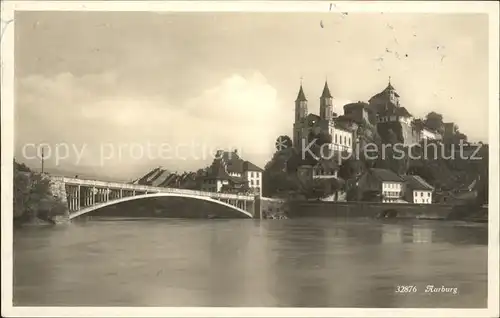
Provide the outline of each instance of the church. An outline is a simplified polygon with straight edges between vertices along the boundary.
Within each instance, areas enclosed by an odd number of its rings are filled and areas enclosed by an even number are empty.
[[[322,93],[319,99],[320,105],[320,112],[319,116],[308,112],[308,102],[301,83],[298,95],[295,102],[295,121],[293,125],[293,144],[296,149],[300,151],[309,144],[311,133],[317,135],[321,133],[330,136],[331,141],[328,145],[329,150],[343,152],[352,153],[354,138],[353,134],[356,128],[346,122],[344,118],[337,115],[334,110],[333,99],[327,82],[326,81]]]
[[[389,79],[389,83],[385,89],[371,97],[368,102],[355,102],[343,106],[344,114],[340,116],[335,112],[332,95],[326,81],[321,95],[319,99],[320,109],[320,115],[313,114],[308,112],[308,102],[301,83],[295,103],[295,120],[293,126],[293,145],[299,152],[311,142],[311,135],[316,136],[320,134],[327,135],[331,141],[328,145],[329,149],[335,152],[346,152],[351,155],[357,144],[357,128],[361,125],[367,125],[375,127],[382,140],[386,143],[400,143],[406,146],[421,142],[425,139],[432,140],[441,140],[445,131],[444,127],[438,131],[434,131],[422,124],[422,121],[414,118],[407,109],[400,104],[399,96]],[[444,125],[453,126],[453,123],[445,123]]]

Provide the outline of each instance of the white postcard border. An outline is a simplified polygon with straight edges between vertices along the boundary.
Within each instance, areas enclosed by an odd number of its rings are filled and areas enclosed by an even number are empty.
[[[126,1],[7,1],[1,3],[2,30],[1,49],[1,106],[2,160],[1,171],[2,185],[1,189],[2,213],[1,226],[2,252],[2,316],[39,317],[69,316],[82,317],[122,316],[131,317],[176,317],[180,316],[199,317],[236,317],[308,317],[312,316],[323,317],[341,316],[346,317],[425,317],[494,317],[499,315],[499,262],[499,220],[498,216],[499,206],[498,194],[499,186],[499,94],[499,33],[498,2],[488,1],[417,1],[413,2],[393,1],[345,1],[340,2],[318,1]],[[12,307],[12,300],[12,202],[13,158],[14,52],[14,35],[15,27],[14,14],[15,10],[34,11],[142,11],[212,12],[216,11],[237,12],[357,12],[466,13],[485,13],[489,15],[489,92],[490,96],[489,113],[489,146],[490,151],[489,182],[489,220],[488,273],[488,309],[409,309],[393,308],[389,309],[363,308],[247,308],[187,307],[182,308],[168,307]],[[334,5],[330,11],[330,4]]]

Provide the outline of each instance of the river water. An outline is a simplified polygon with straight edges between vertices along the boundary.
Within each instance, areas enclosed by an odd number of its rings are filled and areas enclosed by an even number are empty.
[[[478,308],[487,306],[487,224],[434,221],[308,219],[278,220],[252,220],[111,219],[105,218],[58,227],[24,228],[14,231],[14,304],[20,306],[34,305],[43,306],[248,306],[321,307],[417,307]],[[425,293],[426,285],[437,287],[456,288],[457,292]],[[398,286],[413,285],[418,291],[409,293],[398,293]]]

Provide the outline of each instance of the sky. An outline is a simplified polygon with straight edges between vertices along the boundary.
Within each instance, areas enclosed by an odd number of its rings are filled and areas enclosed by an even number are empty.
[[[387,86],[388,78],[401,96],[401,103],[416,117],[423,117],[430,111],[441,113],[446,122],[453,121],[472,141],[488,141],[488,22],[486,14],[465,14],[303,13],[165,13],[143,12],[15,12],[15,158],[35,168],[40,167],[40,159],[34,159],[37,144],[45,143],[45,168],[78,173],[88,171],[98,175],[126,180],[135,178],[158,165],[173,171],[194,170],[210,164],[214,150],[236,148],[243,158],[263,167],[272,156],[278,135],[292,135],[294,104],[301,80],[308,100],[310,112],[319,113],[319,97],[326,79],[334,99],[335,112],[343,114],[342,106],[351,101],[366,101]]]

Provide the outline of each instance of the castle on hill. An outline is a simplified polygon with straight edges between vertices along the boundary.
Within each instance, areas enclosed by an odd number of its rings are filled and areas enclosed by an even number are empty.
[[[361,125],[368,125],[375,126],[379,135],[384,143],[400,143],[406,146],[420,142],[425,139],[441,141],[454,133],[454,123],[445,123],[435,131],[425,126],[421,120],[415,118],[405,107],[400,104],[400,96],[389,80],[387,87],[370,98],[368,103],[362,102],[351,103],[343,106],[344,114],[339,116],[335,111],[332,94],[326,81],[321,95],[319,99],[319,115],[308,112],[308,102],[301,83],[295,103],[295,120],[293,124],[293,144],[299,151],[303,145],[311,143],[310,136],[316,136],[320,133],[329,136],[331,141],[327,147],[333,151],[344,151],[351,154],[358,141],[357,135],[358,129]]]

